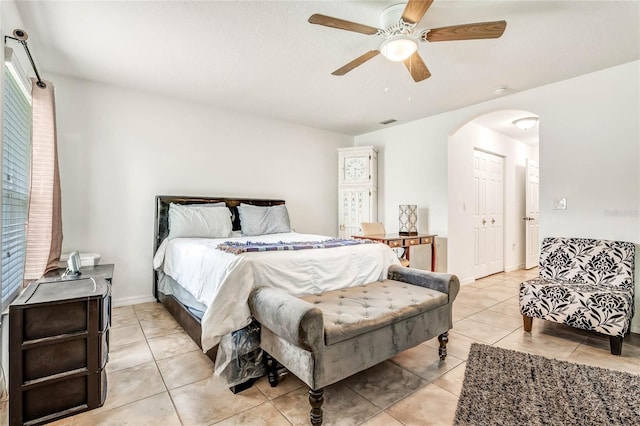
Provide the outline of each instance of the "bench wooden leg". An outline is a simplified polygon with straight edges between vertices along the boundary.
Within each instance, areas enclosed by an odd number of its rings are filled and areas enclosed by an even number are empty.
[[[531,332],[532,328],[532,321],[533,319],[534,318],[523,315],[523,323],[524,331],[527,332]]]
[[[620,356],[622,351],[622,349],[623,337],[615,336],[610,336],[610,346],[611,354]]]
[[[277,361],[275,359],[265,352],[263,352],[265,365],[266,365],[267,374],[269,383],[271,387],[276,387],[278,384]]]
[[[317,426],[321,425],[323,421],[323,412],[322,407],[324,400],[323,396],[324,392],[323,387],[317,390],[309,389],[309,402],[311,406],[310,415],[310,421],[312,425]]]
[[[439,346],[439,356],[442,361],[446,358],[447,354],[446,344],[448,343],[448,331],[447,331],[438,336]]]

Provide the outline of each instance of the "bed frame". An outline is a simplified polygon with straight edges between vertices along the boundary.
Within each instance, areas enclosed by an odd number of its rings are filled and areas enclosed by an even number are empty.
[[[261,206],[269,206],[285,204],[285,200],[265,199],[249,199],[214,197],[170,196],[156,196],[153,253],[156,253],[161,243],[169,235],[168,213],[170,204],[201,204],[221,202],[225,202],[232,215],[233,231],[241,230],[238,209],[239,203]],[[201,348],[201,326],[200,319],[192,313],[172,295],[166,295],[158,291],[158,272],[153,270],[153,289],[156,300],[163,304],[194,342]],[[217,351],[217,346],[205,353],[214,363]]]

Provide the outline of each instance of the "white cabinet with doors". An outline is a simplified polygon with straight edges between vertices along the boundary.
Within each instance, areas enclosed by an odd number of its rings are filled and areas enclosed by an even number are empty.
[[[354,235],[361,235],[361,222],[377,222],[377,150],[370,146],[364,147],[342,148],[338,149],[339,159],[339,186],[338,190],[339,200],[339,237],[348,238]]]

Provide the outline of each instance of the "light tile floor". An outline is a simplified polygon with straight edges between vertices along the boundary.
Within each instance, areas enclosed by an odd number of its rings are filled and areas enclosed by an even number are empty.
[[[518,306],[518,289],[520,281],[538,275],[536,269],[497,274],[463,286],[454,304],[454,326],[450,334],[447,359],[440,363],[437,353],[437,339],[426,342],[328,388],[325,393],[325,424],[378,426],[409,425],[447,425],[452,423],[462,383],[470,344],[477,342],[582,363],[640,374],[640,336],[633,334],[625,339],[622,358],[610,355],[607,338],[557,324],[535,320],[532,333],[524,333]],[[58,421],[54,425],[133,425],[137,426],[204,425],[308,425],[307,387],[293,375],[284,376],[277,388],[271,388],[264,377],[251,388],[235,395],[212,378],[213,365],[159,303],[148,303],[113,309],[110,357],[108,367],[108,395],[105,405],[98,409]],[[7,423],[7,401],[0,403],[0,425]]]

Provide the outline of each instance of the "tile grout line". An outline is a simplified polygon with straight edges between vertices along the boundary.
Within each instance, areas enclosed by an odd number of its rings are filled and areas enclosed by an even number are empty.
[[[133,308],[135,316],[139,326],[140,327],[145,338],[145,342],[151,354],[154,363],[159,374],[166,392],[171,402],[173,410],[180,424],[184,426],[184,423],[182,419],[175,403],[166,383],[165,379],[161,372],[158,362],[149,344],[149,340],[144,332],[144,330],[140,321],[137,311]]]

